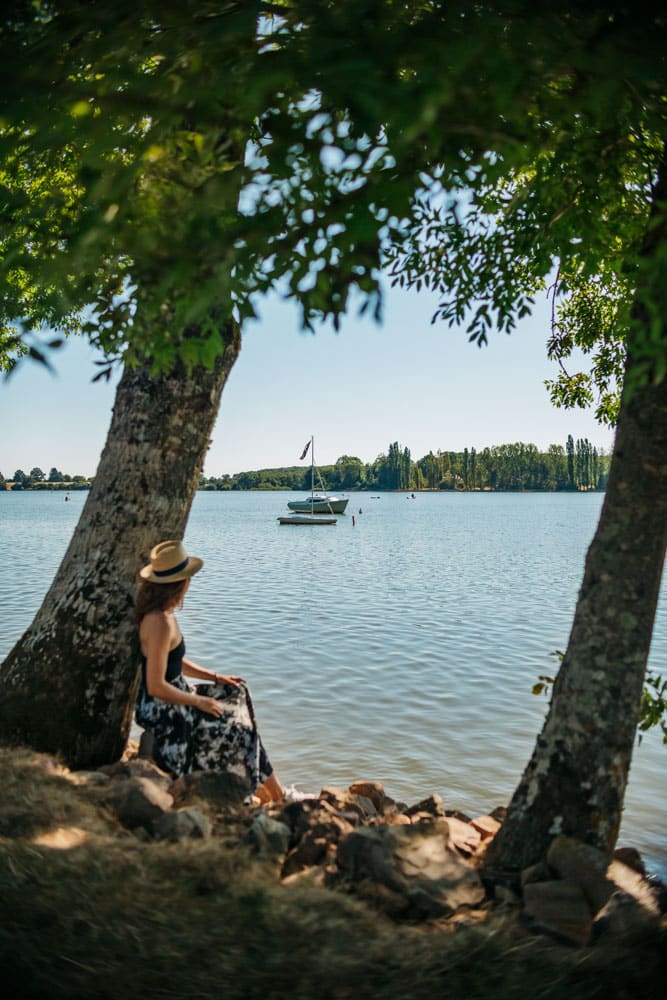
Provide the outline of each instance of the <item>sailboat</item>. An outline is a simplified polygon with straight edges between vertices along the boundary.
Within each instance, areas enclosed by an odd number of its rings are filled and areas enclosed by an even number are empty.
[[[311,454],[311,496],[303,500],[289,501],[287,505],[292,511],[312,514],[316,513],[325,514],[340,514],[344,513],[348,503],[348,499],[329,495],[323,492],[315,493],[315,477],[314,438],[311,436],[299,459],[304,460],[309,449]],[[322,490],[323,485],[318,473]]]
[[[278,518],[281,524],[326,524],[336,523],[336,519],[332,515],[344,513],[348,503],[348,499],[330,495],[324,492],[315,493],[315,478],[314,439],[312,435],[299,457],[302,461],[310,450],[311,455],[311,492],[308,498],[301,500],[288,501],[287,506],[295,514]],[[320,477],[320,483],[323,491],[323,485]],[[320,515],[330,515],[325,517]]]

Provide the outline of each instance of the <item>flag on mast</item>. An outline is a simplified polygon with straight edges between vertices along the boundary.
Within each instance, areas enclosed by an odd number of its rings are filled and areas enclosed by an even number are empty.
[[[299,460],[303,460],[306,456],[310,447],[311,443],[311,440],[309,440],[304,448]]]

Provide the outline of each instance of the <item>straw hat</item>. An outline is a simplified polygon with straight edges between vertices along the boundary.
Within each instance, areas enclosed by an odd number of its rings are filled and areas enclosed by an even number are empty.
[[[166,540],[158,544],[150,551],[150,563],[142,568],[139,575],[144,580],[155,583],[168,583],[186,580],[200,570],[203,565],[202,559],[188,555],[181,541]]]

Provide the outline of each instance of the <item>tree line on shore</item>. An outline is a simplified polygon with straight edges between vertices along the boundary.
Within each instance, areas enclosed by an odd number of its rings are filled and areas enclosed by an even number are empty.
[[[26,490],[78,490],[90,488],[94,477],[88,477],[81,475],[72,475],[61,472],[53,466],[47,476],[40,467],[33,467],[30,472],[26,474],[22,469],[17,469],[11,479],[7,480],[0,471],[0,490],[9,489],[17,491]]]
[[[354,456],[341,455],[334,464],[319,467],[322,482],[331,490],[400,490],[571,491],[604,490],[610,458],[584,438],[575,440],[569,435],[565,447],[553,443],[544,453],[533,444],[520,442],[476,449],[472,447],[459,452],[442,450],[432,451],[417,460],[412,459],[410,449],[394,442],[370,464]],[[200,477],[199,488],[203,490],[294,490],[311,489],[311,467],[292,466],[241,472],[234,475]],[[53,467],[47,475],[37,466],[27,473],[17,469],[11,480],[6,480],[0,472],[0,489],[29,490],[88,489],[94,477],[70,476]]]
[[[505,491],[520,490],[557,491],[604,490],[610,458],[585,439],[575,440],[569,435],[565,447],[553,443],[544,453],[534,445],[520,442],[476,449],[472,448],[457,452],[438,450],[413,461],[409,448],[393,443],[370,464],[350,455],[340,456],[334,464],[319,467],[321,478],[329,490],[490,490]],[[293,466],[242,472],[232,475],[200,477],[200,489],[211,490],[311,489],[311,468]]]

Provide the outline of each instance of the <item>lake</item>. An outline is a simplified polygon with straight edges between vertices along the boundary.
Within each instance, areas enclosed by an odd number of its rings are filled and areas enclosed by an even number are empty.
[[[508,802],[528,759],[547,707],[547,699],[530,694],[539,674],[553,675],[558,667],[552,652],[566,647],[586,552],[595,530],[602,500],[601,494],[418,493],[414,500],[404,494],[352,493],[347,514],[331,527],[279,526],[276,519],[296,494],[272,492],[202,492],[195,499],[185,539],[189,551],[204,558],[204,569],[194,580],[179,618],[191,658],[201,665],[246,677],[252,690],[262,737],[281,780],[309,791],[363,777],[381,781],[389,795],[410,802],[437,791],[447,807],[478,815]],[[87,494],[37,493],[0,493],[0,541],[10,570],[0,577],[0,657],[4,657],[31,621],[59,565]],[[658,732],[651,732],[635,750],[619,844],[636,845],[653,871],[667,879],[667,802],[664,773],[667,751]],[[664,670],[667,659],[667,601],[663,584],[650,659],[651,667]]]

